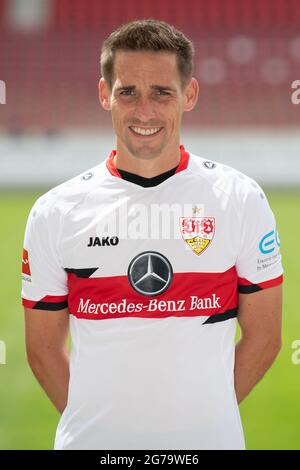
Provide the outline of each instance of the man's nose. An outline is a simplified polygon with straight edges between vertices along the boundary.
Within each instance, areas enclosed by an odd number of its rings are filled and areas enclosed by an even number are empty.
[[[155,116],[155,106],[152,99],[148,97],[146,97],[141,96],[136,100],[135,113],[135,117],[139,119],[140,121],[145,122],[146,122],[151,118]]]

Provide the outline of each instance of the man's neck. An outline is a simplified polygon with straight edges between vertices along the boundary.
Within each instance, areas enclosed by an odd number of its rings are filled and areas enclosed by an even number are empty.
[[[168,150],[164,150],[162,154],[154,158],[148,159],[137,158],[130,154],[129,152],[125,151],[117,145],[116,154],[114,158],[114,163],[115,167],[121,170],[138,175],[145,178],[152,178],[168,171],[175,167],[180,163],[181,156],[179,145]]]

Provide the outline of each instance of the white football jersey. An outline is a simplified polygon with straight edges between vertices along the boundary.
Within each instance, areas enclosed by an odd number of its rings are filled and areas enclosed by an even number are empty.
[[[57,311],[68,306],[72,341],[68,403],[58,423],[54,449],[244,449],[245,444],[234,386],[234,364],[236,319],[238,312],[238,292],[248,294],[280,284],[282,280],[282,266],[275,220],[265,195],[256,182],[234,169],[193,155],[180,145],[181,159],[175,174],[156,186],[144,187],[122,178],[113,163],[114,149],[106,160],[90,170],[51,190],[36,201],[28,218],[24,244],[22,286],[23,305],[30,308]]]

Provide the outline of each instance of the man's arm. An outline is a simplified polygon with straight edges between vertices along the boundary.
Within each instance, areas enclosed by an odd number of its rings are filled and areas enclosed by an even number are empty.
[[[281,347],[281,324],[282,302],[282,285],[281,285],[250,294],[239,294],[239,300],[238,321],[241,328],[241,339],[236,346],[235,355],[235,368],[234,372],[235,380],[235,388],[237,399],[239,403],[248,395],[251,390],[263,376],[273,363]]]
[[[66,406],[67,402],[69,378],[69,354],[67,344],[69,325],[69,314],[67,308],[59,311],[49,311],[24,308],[25,314],[25,331],[27,358],[33,373],[44,390],[59,412],[62,413]]]

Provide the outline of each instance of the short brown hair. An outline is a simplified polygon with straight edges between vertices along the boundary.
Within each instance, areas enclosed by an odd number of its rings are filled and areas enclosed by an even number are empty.
[[[179,31],[173,26],[163,21],[154,19],[143,19],[141,20],[135,20],[121,26],[116,30],[112,32],[108,38],[104,41],[102,46],[100,63],[101,67],[101,72],[111,91],[112,87],[114,70],[114,60],[116,51],[167,51],[176,54],[177,60],[178,70],[180,74],[183,89],[188,82],[192,78],[194,49],[193,44],[183,33]]]

